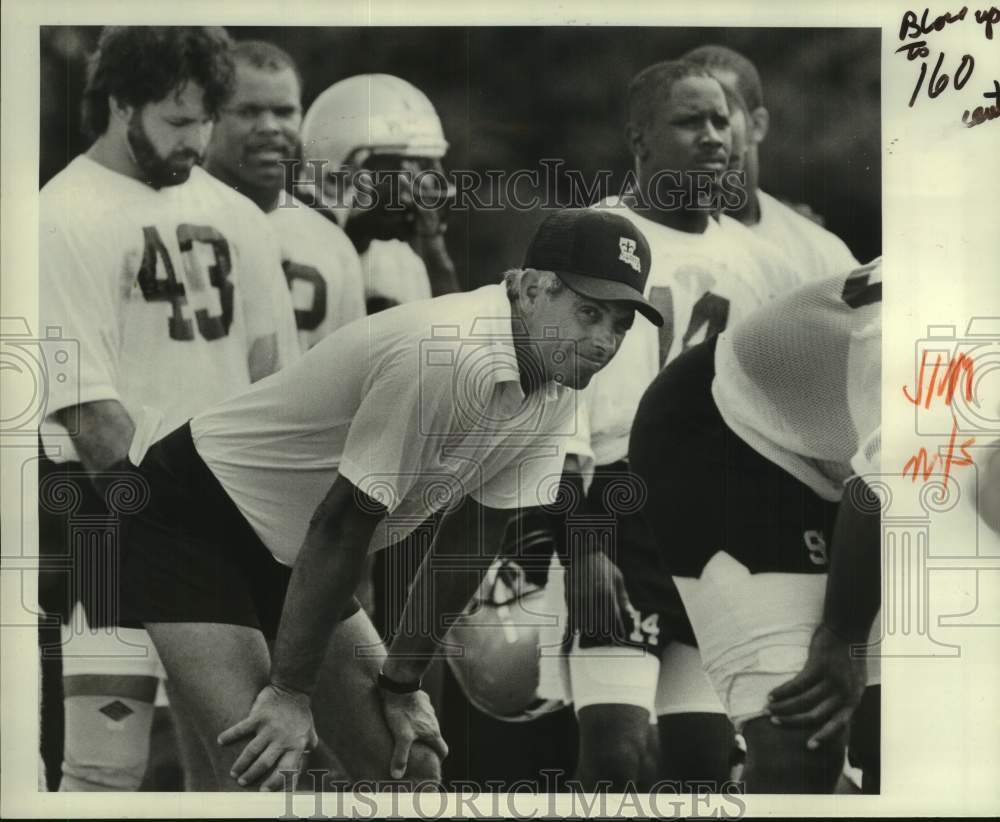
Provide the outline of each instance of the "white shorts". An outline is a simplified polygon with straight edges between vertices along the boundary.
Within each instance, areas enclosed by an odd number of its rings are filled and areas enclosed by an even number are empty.
[[[115,627],[91,630],[82,607],[78,603],[69,624],[61,626],[63,675],[119,675],[152,676],[165,680],[166,674],[148,633],[144,630]]]
[[[727,553],[720,551],[711,558],[698,579],[679,577],[674,578],[698,641],[704,667],[726,711],[738,730],[749,720],[765,715],[768,693],[797,674],[805,664],[812,635],[821,620],[827,578],[825,574],[750,573],[746,567]],[[877,619],[872,629],[874,634],[879,624]]]

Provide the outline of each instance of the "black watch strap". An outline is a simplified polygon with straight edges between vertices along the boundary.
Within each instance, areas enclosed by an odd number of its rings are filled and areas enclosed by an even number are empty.
[[[405,694],[415,692],[421,690],[421,679],[417,679],[409,682],[399,682],[390,678],[380,670],[377,681],[378,687],[386,691],[397,694]]]

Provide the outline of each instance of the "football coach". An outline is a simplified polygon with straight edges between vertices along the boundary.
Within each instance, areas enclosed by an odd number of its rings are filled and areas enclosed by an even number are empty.
[[[140,424],[129,455],[148,494],[147,506],[127,525],[121,572],[121,625],[147,628],[177,693],[192,714],[221,790],[281,789],[284,772],[299,769],[308,750],[310,768],[322,767],[322,752],[332,749],[354,779],[438,780],[447,749],[420,677],[444,634],[443,617],[461,612],[499,546],[511,509],[554,503],[575,412],[574,396],[615,354],[638,313],[658,326],[663,318],[642,296],[651,261],[646,239],[627,219],[610,212],[571,208],[553,213],[536,230],[521,267],[504,273],[504,283],[396,307],[339,328],[292,365],[195,417],[151,446]],[[406,611],[430,614],[427,631],[401,632],[387,654],[353,596],[367,554],[394,544],[430,522],[433,537],[422,574],[436,558],[480,557],[475,573],[438,567],[431,586],[413,585]]]

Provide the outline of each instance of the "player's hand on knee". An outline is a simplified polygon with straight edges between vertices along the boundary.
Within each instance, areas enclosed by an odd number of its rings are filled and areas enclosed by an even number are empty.
[[[851,658],[851,643],[840,638],[822,624],[814,633],[805,665],[799,675],[770,692],[768,710],[774,723],[790,727],[819,727],[807,742],[807,747],[812,750],[844,733],[864,692],[866,668],[864,658]]]
[[[314,727],[308,695],[269,684],[257,695],[248,717],[219,734],[218,743],[224,746],[250,738],[231,768],[231,775],[242,786],[251,785],[262,779],[260,790],[265,791],[281,790],[284,779],[282,772],[298,770],[303,754],[319,743]]]
[[[623,615],[634,611],[627,592],[624,576],[615,564],[603,551],[595,549],[577,551],[572,558],[571,582],[566,591],[568,613],[571,630],[581,632],[587,636],[605,639],[615,638],[624,639],[626,635]]]
[[[379,689],[384,716],[394,741],[394,747],[390,764],[390,774],[393,779],[402,779],[406,773],[411,747],[417,741],[424,743],[443,760],[447,756],[448,748],[442,736],[433,707],[427,694],[422,691],[398,694]]]

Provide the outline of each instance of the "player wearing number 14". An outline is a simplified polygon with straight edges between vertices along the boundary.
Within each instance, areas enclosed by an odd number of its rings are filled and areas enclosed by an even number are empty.
[[[701,667],[687,619],[669,576],[660,569],[658,549],[635,518],[610,509],[602,501],[630,470],[626,460],[630,432],[641,397],[662,367],[684,350],[716,334],[799,282],[775,249],[730,217],[715,218],[718,201],[696,202],[694,179],[704,180],[717,190],[732,154],[740,151],[723,87],[705,69],[689,63],[674,61],[655,64],[638,73],[629,86],[626,134],[635,163],[636,188],[624,198],[608,198],[595,206],[624,216],[648,239],[652,265],[644,293],[665,318],[662,328],[638,321],[614,360],[593,379],[578,405],[577,436],[568,448],[585,472],[593,464],[595,474],[586,498],[590,514],[616,520],[612,559],[625,578],[629,601],[621,611],[622,635],[616,637],[583,629],[576,638],[568,663],[568,677],[580,728],[579,777],[587,787],[607,778],[622,791],[638,777],[651,714],[657,715],[662,757],[658,777],[685,782],[727,779],[733,732]],[[589,564],[579,554],[570,558],[578,573]],[[581,604],[570,602],[570,611],[581,611]]]

